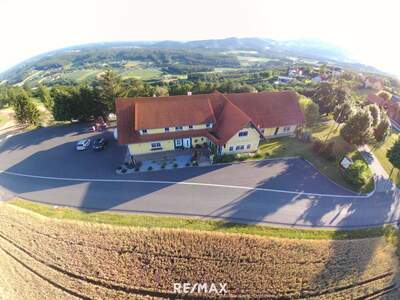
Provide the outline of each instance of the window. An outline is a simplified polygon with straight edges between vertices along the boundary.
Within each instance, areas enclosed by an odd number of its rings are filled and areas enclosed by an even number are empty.
[[[251,148],[251,144],[248,144],[247,147],[247,149],[250,149]]]
[[[141,132],[142,130],[142,134],[147,134],[147,129],[142,129]]]
[[[240,150],[240,146],[236,146],[235,150]]]
[[[161,143],[159,142],[153,142],[155,143],[151,143],[151,149],[154,150],[162,149],[161,147]]]
[[[189,129],[193,129],[193,125],[189,125],[189,127],[188,125]]]
[[[248,136],[248,131],[243,131],[239,132],[239,137],[243,137]]]
[[[230,146],[229,149],[229,151],[233,151],[233,146]]]
[[[183,127],[182,126],[179,126],[175,127],[176,132],[177,131],[179,131],[183,130]]]
[[[244,150],[244,145],[241,145],[240,148],[240,150]]]
[[[165,132],[169,132],[169,127],[166,127],[165,130]]]
[[[291,129],[291,127],[289,126],[285,127],[284,127],[283,131],[285,132],[289,132]]]
[[[212,126],[212,123],[206,123],[206,127],[209,128],[213,127]]]

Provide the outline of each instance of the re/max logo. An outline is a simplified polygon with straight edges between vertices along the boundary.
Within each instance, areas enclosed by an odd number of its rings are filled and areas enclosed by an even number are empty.
[[[186,294],[191,293],[207,293],[222,294],[227,293],[227,284],[225,283],[220,283],[216,284],[212,283],[211,284],[205,283],[174,283],[174,293],[182,293]]]

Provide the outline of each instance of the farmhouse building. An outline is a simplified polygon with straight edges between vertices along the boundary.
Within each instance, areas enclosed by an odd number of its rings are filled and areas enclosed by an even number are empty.
[[[143,154],[180,149],[206,147],[213,147],[219,155],[246,152],[253,152],[257,150],[261,139],[265,139],[291,135],[299,124],[304,123],[304,116],[299,106],[297,93],[289,91],[276,92],[247,93],[225,94],[217,92],[209,94],[161,97],[133,98],[116,98],[117,134],[119,144],[127,144],[131,156]]]

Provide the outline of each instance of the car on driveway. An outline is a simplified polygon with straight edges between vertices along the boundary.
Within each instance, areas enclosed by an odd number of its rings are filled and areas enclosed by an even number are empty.
[[[81,151],[85,150],[89,147],[90,143],[90,139],[86,139],[82,140],[78,141],[78,142],[76,146],[76,150]]]
[[[102,137],[98,137],[100,138],[96,138],[95,141],[94,141],[92,146],[93,150],[98,151],[104,150],[104,149],[106,146],[108,142],[107,139],[106,139]]]

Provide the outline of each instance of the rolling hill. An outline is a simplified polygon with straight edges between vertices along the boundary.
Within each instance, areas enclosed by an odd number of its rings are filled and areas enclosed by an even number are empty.
[[[323,63],[333,64],[363,72],[380,72],[375,68],[360,64],[349,56],[344,50],[318,40],[305,39],[301,40],[280,41],[258,38],[229,38],[223,39],[188,41],[184,42],[176,41],[151,41],[115,42],[88,44],[69,47],[42,54],[27,60],[0,74],[0,81],[5,81],[11,84],[22,84],[27,83],[34,86],[40,83],[51,85],[57,83],[90,81],[96,78],[107,68],[111,68],[125,78],[134,78],[148,81],[164,79],[173,76],[183,78],[188,74],[196,72],[204,72],[225,71],[241,69],[263,69],[284,68],[294,63],[318,64]]]

